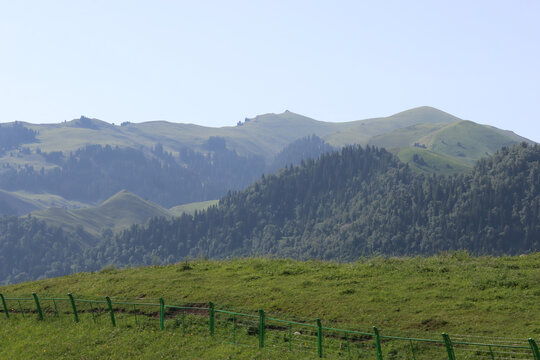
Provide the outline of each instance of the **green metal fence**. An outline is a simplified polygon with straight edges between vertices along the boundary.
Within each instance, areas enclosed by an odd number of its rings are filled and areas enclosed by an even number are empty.
[[[40,297],[35,292],[29,297],[5,297],[1,294],[0,318],[9,319],[24,317],[34,317],[41,321],[53,317],[70,316],[74,322],[90,321],[100,326],[124,327],[143,326],[158,327],[162,330],[171,329],[178,329],[183,333],[197,334],[206,333],[221,341],[237,346],[246,346],[262,348],[272,351],[286,351],[307,353],[319,358],[365,359],[411,359],[415,360],[428,359],[527,359],[540,360],[540,353],[535,340],[487,337],[470,335],[449,335],[443,332],[439,337],[415,336],[405,336],[388,331],[380,330],[375,327],[360,329],[341,329],[327,326],[319,319],[309,322],[281,319],[262,310],[251,313],[244,313],[218,308],[211,302],[207,304],[193,304],[173,305],[166,302],[163,298],[155,299],[134,299],[78,297],[69,294],[65,297]]]

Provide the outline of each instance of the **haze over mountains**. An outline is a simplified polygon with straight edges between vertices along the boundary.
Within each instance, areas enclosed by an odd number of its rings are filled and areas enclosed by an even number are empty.
[[[280,114],[267,114],[243,121],[232,127],[211,128],[190,124],[179,124],[159,121],[136,124],[124,123],[119,126],[84,117],[64,123],[41,125],[22,123],[3,124],[0,128],[0,138],[7,139],[0,154],[1,213],[22,215],[34,210],[50,207],[75,208],[98,205],[123,189],[168,208],[182,204],[219,199],[230,190],[242,189],[256,180],[264,173],[274,172],[290,163],[297,164],[303,159],[316,158],[323,153],[349,144],[370,145],[389,149],[416,170],[431,173],[451,174],[468,171],[477,159],[492,154],[500,148],[524,141],[532,142],[511,132],[463,120],[434,108],[420,107],[383,118],[337,123],[318,121],[287,111]]]
[[[84,117],[60,124],[39,125],[16,122],[0,125],[0,139],[4,139],[0,151],[0,213],[24,218],[3,217],[0,226],[3,230],[0,258],[5,263],[3,282],[14,282],[84,270],[94,270],[107,264],[132,265],[177,261],[186,256],[243,256],[255,253],[306,258],[348,259],[373,252],[394,253],[432,253],[442,249],[464,248],[481,253],[523,252],[536,249],[539,245],[530,238],[538,232],[538,212],[528,210],[538,207],[537,168],[537,146],[526,147],[533,142],[511,132],[463,120],[431,107],[420,107],[387,117],[340,123],[318,121],[287,111],[280,114],[267,114],[243,121],[232,127],[208,128],[190,124],[176,124],[163,121],[115,125]],[[494,185],[506,178],[516,184],[513,200],[499,195],[506,188]],[[476,209],[474,215],[483,228],[474,228],[469,221],[461,218],[469,207]],[[505,212],[505,207],[522,209],[521,223]],[[493,243],[495,233],[504,234],[502,242]],[[518,172],[511,169],[514,163],[523,163]],[[482,208],[491,209],[492,215],[485,217]],[[42,259],[31,253],[42,248]],[[449,223],[460,228],[448,233]],[[497,160],[508,163],[501,168],[496,167]],[[484,187],[483,181],[493,184],[494,188]],[[471,182],[480,185],[469,188]]]

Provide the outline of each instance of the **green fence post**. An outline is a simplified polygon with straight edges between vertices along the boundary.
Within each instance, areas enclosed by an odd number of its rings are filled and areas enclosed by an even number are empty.
[[[289,350],[292,350],[292,324],[293,323],[289,322],[289,328],[288,326],[289,334]]]
[[[348,354],[347,359],[349,360],[351,359],[350,350],[350,346],[348,332],[345,333],[346,338],[347,354]]]
[[[185,309],[182,309],[182,332],[185,333]]]
[[[492,360],[495,360],[495,358],[491,345],[488,346],[488,347],[490,354]]]
[[[3,294],[0,294],[0,296],[2,303],[5,314],[7,319],[9,319],[9,313],[7,305],[4,297]]]
[[[19,307],[20,310],[23,317],[24,319],[25,317],[24,310],[23,308],[20,300],[17,300]]]
[[[446,347],[448,355],[448,359],[451,360],[455,360],[455,356],[453,347],[452,343],[448,334],[444,333],[442,333],[442,336],[444,340]]]
[[[323,357],[322,338],[322,327],[321,320],[319,319],[317,319],[317,337],[318,353],[318,357],[321,358]]]
[[[160,330],[164,330],[165,309],[165,303],[163,298],[161,298],[159,299],[160,303]]]
[[[75,322],[79,323],[79,319],[76,306],[75,301],[71,293],[69,293],[68,296],[70,300],[72,307],[74,315]]]
[[[528,340],[534,356],[535,358],[535,360],[540,360],[540,352],[538,347],[534,339],[530,338]]]
[[[43,315],[42,311],[37,294],[34,292],[32,292],[32,295],[36,304],[36,308],[38,313],[38,318],[39,320],[43,320]]]
[[[52,299],[55,311],[55,316],[58,317],[59,315],[59,314],[56,302],[54,298]]]
[[[109,296],[106,296],[105,299],[106,299],[110,314],[111,322],[114,328],[115,326],[116,328],[116,323],[113,308],[112,303]]]
[[[233,314],[233,342],[235,345],[239,345],[236,342],[236,316],[237,315]]]
[[[416,360],[414,349],[412,340],[410,339],[409,338],[411,352],[412,356],[412,359],[415,360]]]
[[[133,310],[135,322],[136,325],[138,325],[137,316],[136,311],[137,313],[136,306],[137,305],[133,304]]]
[[[209,302],[209,327],[210,335],[213,336],[214,334],[214,304],[211,302]]]
[[[93,306],[91,302],[87,303],[89,304],[90,310],[93,320],[94,324],[98,323],[96,321],[96,320],[94,312],[94,310]]]
[[[375,335],[376,348],[377,356],[377,360],[383,360],[382,350],[381,348],[380,337],[378,329],[374,326],[373,327],[373,328]]]
[[[260,309],[259,312],[259,347],[262,348],[264,347],[265,326],[265,315],[264,310]]]

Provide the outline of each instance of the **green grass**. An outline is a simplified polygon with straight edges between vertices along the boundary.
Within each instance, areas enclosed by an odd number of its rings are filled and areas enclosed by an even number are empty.
[[[275,155],[287,145],[300,138],[314,134],[324,139],[332,145],[341,146],[348,144],[367,144],[374,137],[419,124],[453,123],[461,120],[451,115],[430,107],[420,107],[386,117],[340,123],[319,121],[288,111],[278,114],[266,114],[255,117],[242,125],[216,128],[187,124],[170,123],[165,121],[154,121],[123,126],[116,126],[97,120],[91,120],[96,129],[89,129],[78,126],[78,120],[52,125],[24,124],[28,127],[39,132],[37,143],[26,145],[33,151],[29,156],[12,150],[13,156],[8,153],[0,159],[0,163],[8,162],[15,164],[31,163],[37,170],[43,166],[47,169],[50,164],[46,164],[34,151],[38,148],[45,152],[57,151],[70,152],[89,144],[96,144],[137,148],[141,147],[150,148],[159,142],[163,144],[165,150],[175,153],[185,147],[204,152],[207,139],[211,136],[220,136],[226,139],[228,147],[243,155],[260,155],[271,161]],[[397,147],[395,145],[384,143],[390,147]],[[398,138],[398,144],[403,140]]]
[[[0,353],[3,359],[175,359],[269,359],[273,352],[260,351],[256,348],[235,347],[201,333],[191,333],[185,334],[178,330],[171,329],[161,332],[155,327],[134,327],[130,328],[122,327],[113,328],[110,324],[96,325],[88,321],[76,324],[68,318],[55,319],[38,322],[33,318],[26,318],[8,322],[4,321],[0,322],[0,333],[2,333],[2,343],[0,347]],[[297,353],[283,353],[278,357],[283,359],[314,358],[311,356],[299,357]]]
[[[449,156],[472,164],[480,158],[491,155],[504,146],[510,146],[523,141],[532,142],[511,132],[498,129],[490,126],[482,125],[469,121],[461,121],[449,125],[419,140],[420,143],[426,144],[429,149],[437,153]]]
[[[129,192],[122,190],[98,206],[79,209],[68,210],[60,208],[49,208],[44,210],[33,212],[31,215],[46,222],[51,225],[60,226],[67,231],[76,231],[77,227],[81,226],[88,232],[95,236],[100,236],[103,230],[110,229],[114,232],[120,231],[134,224],[144,224],[149,218],[159,216],[169,217],[173,215],[169,210],[151,202],[145,200]]]
[[[197,211],[201,211],[218,204],[220,200],[210,200],[208,201],[198,202],[181,205],[179,205],[169,209],[173,216],[179,216],[185,213],[189,214],[193,214]]]
[[[399,151],[397,155],[402,162],[407,163],[415,171],[426,173],[435,173],[443,175],[449,175],[471,171],[472,166],[466,162],[460,161],[454,158],[444,155],[436,153],[430,150],[416,147],[411,147],[409,148],[404,148]],[[420,157],[418,161],[414,161],[414,154]]]
[[[413,146],[419,139],[440,129],[449,124],[447,123],[424,123],[420,124],[417,124],[382,134],[374,137],[370,139],[369,144],[374,145],[380,148],[392,149],[397,148],[408,148]]]
[[[509,145],[526,139],[510,132],[462,120],[440,110],[424,106],[385,117],[339,123],[319,121],[287,111],[279,114],[266,114],[255,117],[242,125],[217,128],[207,127],[190,124],[180,124],[163,121],[154,121],[123,126],[116,126],[97,120],[91,121],[95,129],[80,127],[78,120],[52,125],[24,124],[38,132],[37,143],[25,145],[31,149],[30,155],[15,150],[7,153],[0,159],[0,163],[9,163],[22,166],[27,163],[37,169],[43,167],[47,170],[54,165],[45,163],[43,158],[35,153],[38,147],[45,152],[57,151],[70,152],[90,144],[98,144],[124,147],[151,148],[158,142],[163,144],[165,150],[176,154],[182,148],[190,148],[196,151],[207,152],[205,145],[209,137],[218,136],[226,139],[227,146],[242,155],[259,155],[269,161],[288,144],[300,138],[314,134],[336,147],[352,144],[370,144],[391,149],[409,147],[415,142],[427,145],[429,149],[437,153],[470,163],[487,154],[491,154],[503,145]]]
[[[205,304],[212,300],[218,308],[253,314],[258,309],[264,309],[271,317],[313,323],[317,317],[322,319],[323,326],[346,329],[369,330],[374,324],[384,334],[439,339],[442,332],[471,335],[470,340],[489,340],[497,337],[517,339],[540,338],[540,320],[538,314],[540,299],[540,253],[519,257],[472,257],[462,251],[425,258],[372,258],[344,264],[331,262],[260,259],[240,259],[224,261],[197,260],[159,267],[148,267],[119,270],[109,268],[97,273],[81,273],[59,278],[0,287],[0,292],[7,297],[28,296],[33,290],[41,297],[64,295],[70,292],[77,296],[156,299],[163,296],[167,304]],[[86,319],[76,326],[68,315],[52,321],[49,315],[44,322],[31,322],[27,319],[6,322],[0,317],[0,336],[13,338],[6,349],[16,355],[16,348],[26,348],[32,354],[38,354],[48,343],[55,356],[68,358],[76,353],[79,358],[113,358],[132,357],[131,347],[139,343],[140,358],[148,358],[161,347],[165,358],[172,357],[168,347],[176,349],[176,343],[167,345],[167,339],[174,337],[186,352],[185,358],[257,358],[256,350],[223,346],[218,340],[208,340],[202,331],[193,342],[174,329],[174,320],[166,321],[169,330],[144,340],[151,332],[150,328],[122,325],[112,331],[106,320],[95,328],[87,312]],[[407,358],[406,345],[391,341],[383,344],[386,354],[395,353],[393,358]],[[88,335],[78,344],[78,326]],[[262,353],[262,358],[284,358],[270,354]],[[115,349],[106,354],[105,343]],[[94,354],[97,340],[103,346]],[[77,346],[71,354],[65,346]],[[113,333],[113,341],[105,341]],[[209,346],[200,346],[208,341]],[[63,327],[67,330],[54,330]]]

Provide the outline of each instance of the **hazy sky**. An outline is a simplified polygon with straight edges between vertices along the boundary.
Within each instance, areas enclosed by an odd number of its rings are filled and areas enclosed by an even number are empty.
[[[232,1],[89,1],[24,1],[0,0],[0,123],[18,120],[36,123],[59,122],[85,115],[109,122],[163,120],[216,126],[235,125],[237,121],[260,114],[288,110],[325,121],[347,121],[388,115],[422,105],[433,106],[462,118],[507,129],[540,142],[540,0],[478,1],[435,0],[423,1],[333,1]]]

